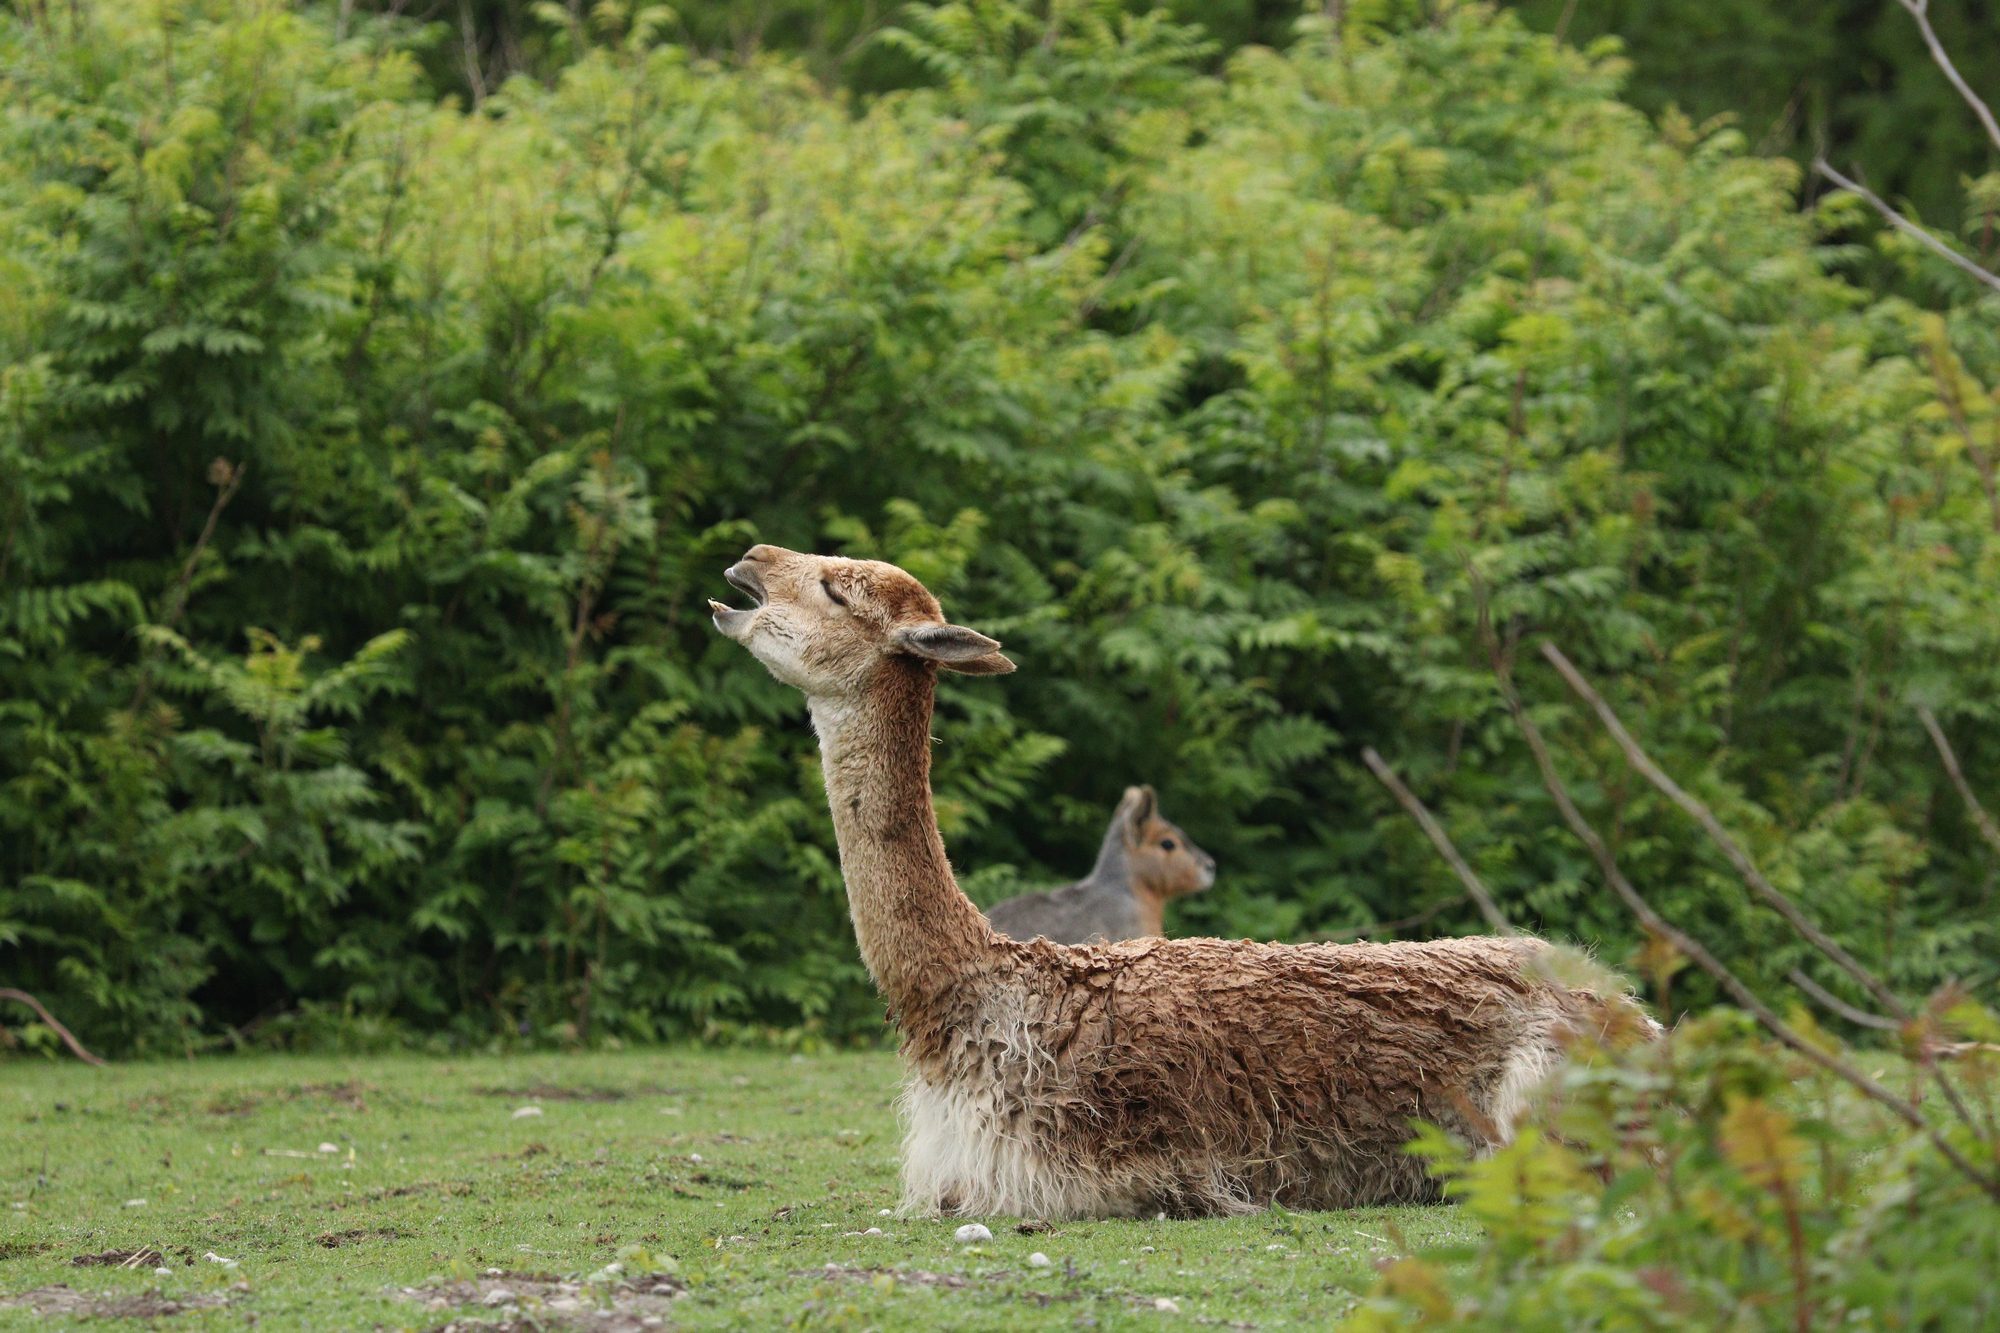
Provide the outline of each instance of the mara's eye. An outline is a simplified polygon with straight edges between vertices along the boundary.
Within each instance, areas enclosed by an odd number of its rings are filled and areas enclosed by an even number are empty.
[[[848,606],[848,601],[832,584],[829,580],[822,578],[821,583],[822,590],[828,598],[837,605],[844,607]]]
[[[1167,838],[1162,840],[1159,844],[1162,850],[1169,852],[1176,850],[1177,844],[1175,840],[1171,838]]]

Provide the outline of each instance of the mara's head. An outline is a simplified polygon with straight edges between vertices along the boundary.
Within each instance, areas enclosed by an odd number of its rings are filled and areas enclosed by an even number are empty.
[[[884,562],[811,555],[759,543],[724,573],[724,578],[752,601],[743,610],[710,600],[716,629],[747,648],[776,678],[814,697],[836,697],[863,691],[887,669],[927,662],[947,670],[978,675],[1007,673],[1015,668],[993,638],[945,621],[936,598],[909,573]]]
[[[1114,818],[1113,832],[1123,843],[1133,886],[1164,900],[1206,890],[1215,882],[1216,864],[1213,858],[1194,844],[1182,829],[1160,815],[1156,794],[1151,786],[1127,787]]]

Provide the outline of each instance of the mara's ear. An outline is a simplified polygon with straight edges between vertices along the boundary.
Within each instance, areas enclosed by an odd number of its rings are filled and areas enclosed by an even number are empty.
[[[1127,787],[1120,803],[1119,816],[1129,839],[1136,841],[1142,836],[1146,824],[1154,814],[1156,807],[1155,791],[1148,785]]]
[[[903,651],[961,670],[975,660],[994,655],[1001,646],[998,641],[966,627],[939,622],[900,627],[891,634],[891,641]]]

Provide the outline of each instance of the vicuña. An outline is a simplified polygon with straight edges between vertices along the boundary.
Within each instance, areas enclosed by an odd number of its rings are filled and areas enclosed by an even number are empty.
[[[1559,1063],[1572,1036],[1651,1026],[1627,996],[1561,984],[1533,965],[1550,947],[1530,938],[1470,938],[1417,943],[1282,945],[1202,939],[1150,939],[1081,946],[1001,937],[956,885],[934,818],[929,783],[930,728],[938,669],[985,676],[1014,670],[994,639],[944,620],[938,601],[911,575],[887,563],[815,556],[759,544],[724,576],[755,603],[745,610],[711,602],[716,627],[806,696],[822,749],[824,775],[859,950],[902,1033],[905,1210],[1056,1218],[1249,1212],[1274,1201],[1303,1210],[1435,1199],[1438,1183],[1403,1148],[1417,1119],[1439,1123],[1483,1151],[1507,1141],[1532,1092]]]

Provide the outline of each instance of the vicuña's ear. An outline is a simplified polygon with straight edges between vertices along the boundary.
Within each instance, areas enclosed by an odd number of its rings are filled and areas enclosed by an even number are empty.
[[[969,675],[994,675],[1012,673],[1016,668],[1014,662],[997,652],[960,662],[941,662],[940,666],[946,670]]]
[[[998,641],[966,627],[938,622],[901,627],[892,633],[892,641],[902,650],[956,669],[964,669],[963,664],[995,654],[1001,646]]]

